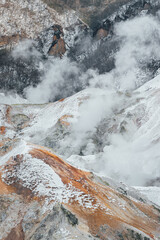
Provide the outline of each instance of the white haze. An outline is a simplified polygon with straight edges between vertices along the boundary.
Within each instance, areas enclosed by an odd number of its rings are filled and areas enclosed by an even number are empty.
[[[92,93],[89,99],[87,100],[80,106],[79,113],[78,121],[72,123],[72,126],[71,133],[68,137],[68,135],[63,139],[61,143],[61,147],[63,150],[63,153],[65,148],[65,156],[69,156],[70,154],[74,154],[78,152],[83,148],[83,149],[82,153],[86,155],[91,154],[95,152],[95,145],[92,136],[95,132],[96,134],[97,126],[101,120],[112,115],[113,111],[113,110],[118,104],[122,103],[121,98],[117,99],[116,95],[113,91],[105,89],[105,90],[96,88],[98,89],[92,89]]]
[[[141,136],[136,139],[132,139],[136,132],[136,128],[134,124],[130,126],[129,132],[127,136],[122,134],[110,134],[109,139],[110,144],[105,146],[102,153],[96,154],[94,140],[91,137],[95,132],[96,127],[104,117],[109,118],[109,114],[113,113],[113,107],[121,105],[121,108],[125,107],[123,97],[114,97],[110,94],[106,94],[106,98],[103,102],[101,97],[97,98],[97,96],[87,104],[81,108],[81,116],[73,129],[69,143],[73,148],[77,147],[77,153],[80,147],[86,146],[83,151],[84,157],[73,156],[68,159],[74,165],[74,159],[78,159],[78,167],[84,167],[85,158],[87,159],[86,163],[87,168],[99,174],[112,177],[113,178],[127,183],[131,185],[143,185],[148,184],[152,180],[160,177],[160,153],[159,155],[160,144],[158,143],[155,145],[144,136]],[[142,85],[147,81],[150,80],[150,73],[143,69],[143,64],[152,62],[152,60],[160,60],[160,27],[159,16],[155,17],[147,16],[140,16],[135,19],[120,23],[118,23],[115,27],[116,38],[121,39],[121,46],[115,57],[115,68],[110,73],[99,75],[95,72],[92,72],[93,78],[90,79],[90,87],[99,87],[106,92],[117,88],[119,91],[131,91]],[[74,148],[73,153],[74,155],[76,152]],[[90,158],[89,166],[87,162]],[[62,148],[65,145],[63,141]],[[152,134],[148,136],[151,138]],[[126,97],[126,103],[128,100]],[[68,143],[68,138],[66,140]]]
[[[1,94],[0,92],[0,104],[27,104],[28,102],[27,100],[21,97],[17,94],[11,92],[7,92],[7,93],[2,92]]]
[[[94,141],[93,143],[92,135],[96,132],[96,128],[102,119],[112,116],[113,111],[121,105],[122,110],[124,102],[129,100],[124,95],[116,94],[117,89],[123,92],[127,91],[131,92],[142,85],[150,79],[150,73],[143,68],[144,64],[152,62],[152,60],[160,60],[160,27],[159,16],[155,17],[143,15],[130,20],[116,24],[114,31],[115,33],[115,38],[119,39],[121,43],[120,48],[115,55],[115,69],[108,73],[99,75],[97,71],[89,69],[87,73],[82,74],[77,64],[72,62],[66,57],[62,59],[54,59],[49,62],[48,70],[43,77],[43,80],[39,83],[37,87],[30,87],[26,89],[26,96],[29,101],[33,103],[43,103],[52,100],[63,87],[65,83],[65,76],[72,73],[79,76],[80,85],[84,85],[89,81],[89,88],[95,88],[97,92],[86,103],[81,106],[80,111],[80,116],[77,121],[73,126],[71,134],[61,141],[61,148],[67,149],[67,147],[71,149],[70,155],[78,153],[80,148],[85,145],[84,155],[96,154]],[[160,177],[160,156],[159,151],[160,147],[158,143],[155,147],[150,146],[143,148],[149,144],[144,138],[132,141],[132,134],[134,134],[135,126],[131,126],[129,138],[121,134],[110,134],[110,145],[106,145],[101,153],[93,157],[93,162],[89,168],[98,173],[115,178],[133,185],[144,185],[154,177]],[[72,82],[70,87],[72,88]],[[156,161],[151,161],[156,159]]]
[[[32,40],[27,39],[25,40],[24,40],[18,44],[12,52],[12,55],[15,59],[19,57],[23,59],[29,59],[31,57],[36,57],[36,58],[40,57],[41,54],[33,47],[34,41]]]
[[[64,57],[63,59],[52,59],[51,62],[47,63],[50,65],[49,69],[45,75],[45,77],[43,81],[36,87],[35,88],[31,86],[30,87],[26,89],[26,96],[29,101],[33,103],[44,103],[48,102],[53,99],[57,94],[58,93],[60,88],[64,89],[63,88],[64,83],[65,85],[65,76],[71,73],[73,74],[73,73],[77,74],[79,71],[79,70],[76,64],[69,61],[69,59]]]
[[[78,76],[82,75],[80,79],[77,79],[79,82],[79,85],[85,85],[85,80],[87,84],[89,74],[90,87],[96,87],[105,88],[109,86],[113,88],[118,89],[117,88],[123,91],[132,90],[142,85],[146,81],[150,80],[151,76],[150,72],[146,70],[145,66],[149,63],[152,64],[152,61],[160,60],[160,28],[159,15],[156,17],[145,15],[143,15],[130,20],[116,24],[114,30],[115,34],[115,38],[121,42],[120,48],[115,55],[115,68],[108,73],[99,75],[97,71],[90,70],[86,73],[80,73],[80,69],[76,63],[72,62],[66,57],[60,60],[56,59],[48,63],[49,67],[48,67],[46,72],[41,83],[36,87],[29,87],[26,91],[26,95],[29,101],[36,103],[41,103],[47,102],[53,99],[59,92],[62,93],[62,88],[66,80],[64,76],[72,73]],[[74,85],[75,82],[71,82],[70,84]]]

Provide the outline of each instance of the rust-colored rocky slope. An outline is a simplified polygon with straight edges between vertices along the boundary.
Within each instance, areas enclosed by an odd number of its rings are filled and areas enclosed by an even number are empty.
[[[52,150],[40,146],[25,142],[21,136],[21,129],[25,130],[29,125],[32,117],[32,108],[29,104],[27,112],[31,112],[28,118],[22,114],[24,105],[11,106],[7,105],[1,105],[1,139],[0,180],[0,231],[1,235],[0,239],[7,240],[15,239],[19,240],[28,239],[125,239],[159,239],[160,227],[159,216],[160,218],[160,210],[157,206],[145,199],[134,190],[120,184],[115,185],[110,179],[102,179],[89,172],[83,171],[72,166],[67,163],[62,159],[54,154]],[[55,108],[54,104],[49,103],[49,108]],[[46,109],[47,105],[42,105],[40,109]],[[55,104],[65,104],[64,100]],[[66,123],[60,122],[67,127]]]

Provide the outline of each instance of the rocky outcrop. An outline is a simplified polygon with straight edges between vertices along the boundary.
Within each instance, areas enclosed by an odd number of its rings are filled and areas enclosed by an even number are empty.
[[[17,239],[61,239],[64,237],[77,236],[78,239],[83,236],[83,240],[96,237],[98,239],[120,239],[124,238],[135,239],[154,239],[159,237],[159,208],[152,203],[144,199],[132,189],[125,190],[125,186],[121,186],[114,187],[109,179],[103,180],[95,176],[91,173],[77,169],[65,162],[48,149],[35,145],[27,144],[23,141],[18,141],[14,145],[12,150],[5,153],[0,161],[1,167],[0,195],[1,201],[0,213],[1,219],[0,229],[1,235],[1,239],[10,240],[14,237]]]
[[[5,49],[9,50],[13,49],[14,46],[18,43],[24,39],[25,39],[25,35],[24,35],[14,34],[16,35],[8,36],[1,36],[0,39],[0,49]]]
[[[94,38],[90,41],[90,45],[85,48],[83,43],[84,42],[84,35],[79,36],[79,40],[69,51],[69,56],[74,59],[81,62],[87,69],[90,68],[98,69],[100,73],[108,72],[115,68],[115,55],[120,46],[119,40],[114,38],[114,28],[115,24],[131,19],[135,18],[137,16],[142,16],[143,14],[150,15],[154,15],[154,17],[160,8],[160,4],[159,1],[144,1],[138,0],[122,1],[118,0],[116,1],[103,1],[103,2],[100,8],[96,8],[93,2],[90,2],[91,6],[93,6],[87,9],[91,9],[91,12],[87,15],[89,19],[89,26],[92,30],[91,34]],[[155,68],[156,63],[150,63],[145,66],[147,69],[150,65],[157,70],[156,66]],[[96,41],[97,39],[103,41]]]
[[[18,0],[18,2],[5,0],[1,0],[0,4],[1,8],[1,14],[2,18],[1,25],[1,36],[0,47],[1,49],[6,47],[6,44],[12,48],[20,39],[27,38],[35,39],[41,32],[50,27],[54,24],[60,24],[63,28],[67,28],[76,23],[78,23],[78,18],[82,22],[89,25],[93,31],[93,35],[96,35],[100,29],[102,37],[106,37],[108,32],[112,30],[113,23],[116,21],[122,21],[135,16],[139,14],[143,10],[153,13],[157,11],[160,6],[156,1],[151,3],[147,1],[135,0],[131,0],[128,2],[127,0],[101,1],[66,1],[62,0],[57,2],[58,1],[45,0],[29,1],[31,2]]]
[[[58,17],[59,17],[57,13],[52,9],[51,9],[41,1],[39,0],[35,2],[36,1],[30,1],[28,4],[28,1],[23,1],[19,0],[15,2],[14,0],[9,1],[7,0],[1,0],[0,3],[1,9],[0,7],[1,15],[1,36],[12,36],[15,34],[20,35],[24,35],[28,38],[34,38],[41,32],[46,28],[50,27],[51,26],[55,23],[59,23]]]
[[[49,28],[55,24],[61,25],[62,27],[70,25],[69,21],[62,22],[66,17],[67,12],[62,15],[58,14],[55,10],[49,7],[40,0],[36,1],[32,1],[31,0],[29,4],[28,1],[23,1],[19,0],[18,2],[5,0],[0,2],[1,24],[0,48],[0,50],[5,49],[9,50],[13,48],[20,41],[26,39],[36,39],[38,35],[45,30]],[[60,41],[57,45],[58,49],[51,52],[54,54],[54,51],[56,56],[60,54],[61,56],[65,51],[65,46],[64,42],[61,38]],[[58,54],[57,54],[59,50],[61,52]],[[53,36],[54,38],[54,33]]]
[[[157,11],[157,7],[159,8],[160,6],[158,1],[154,1],[130,0],[131,1],[125,0],[104,0],[106,1],[101,0],[91,1],[93,0],[88,1],[80,0],[76,1],[68,0],[70,1],[62,0],[58,1],[54,0],[43,0],[47,5],[61,13],[66,11],[66,9],[74,9],[78,14],[83,21],[87,24],[95,31],[96,31],[102,27],[106,30],[108,30],[108,25],[105,24],[106,19],[110,19],[112,21],[116,21],[125,20],[131,17],[138,15],[141,11],[145,10],[153,13],[153,12]]]
[[[61,26],[57,25],[54,25],[53,28],[54,32],[53,41],[48,51],[49,56],[50,55],[62,57],[66,51],[65,43],[62,37],[64,34],[63,35],[63,30]]]

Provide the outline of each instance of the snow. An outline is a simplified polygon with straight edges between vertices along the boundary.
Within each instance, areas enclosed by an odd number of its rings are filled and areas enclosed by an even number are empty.
[[[15,177],[19,180],[23,182],[23,186],[30,189],[35,193],[36,193],[40,196],[46,196],[50,197],[55,195],[55,199],[61,200],[61,198],[62,192],[65,187],[60,178],[49,165],[45,164],[42,160],[36,158],[32,158],[32,156],[28,154],[25,154],[24,160],[21,162],[19,168],[12,171],[12,173],[7,172],[2,175],[2,179],[3,178],[7,177],[8,181],[11,177]]]
[[[108,144],[104,147],[103,152],[90,154],[84,156],[72,155],[67,158],[67,161],[77,167],[89,170],[104,176],[108,176],[117,180],[125,182],[130,185],[142,185],[149,184],[150,181],[159,177],[160,173],[160,156],[159,152],[160,144],[159,140],[160,136],[159,132],[160,124],[159,118],[160,114],[160,75],[151,80],[135,91],[131,94],[129,106],[122,105],[123,112],[117,116],[113,114],[113,120],[115,117],[117,125],[121,125],[121,123],[125,122],[125,133],[120,134],[117,130],[117,134],[107,132],[108,128],[103,130],[105,135],[107,133]],[[102,137],[102,142],[107,141]],[[77,124],[77,128],[81,124]],[[106,114],[106,120],[108,117]],[[90,139],[87,140],[89,143]],[[110,122],[113,121],[109,119]]]
[[[54,126],[62,116],[67,115],[71,115],[74,117],[71,119],[67,119],[68,122],[72,121],[72,123],[77,116],[78,118],[79,112],[79,106],[82,100],[83,101],[90,93],[91,95],[91,91],[89,91],[85,90],[85,91],[80,92],[68,98],[61,102],[57,102],[44,105],[44,109],[43,107],[37,114],[29,127],[24,129],[23,131],[25,138],[27,141],[31,141],[35,143],[39,141],[40,138],[45,137],[50,128]],[[30,135],[35,137],[31,138],[30,140]]]
[[[77,22],[78,18],[73,10],[68,10],[63,13],[65,14],[60,14],[56,12],[53,8],[51,8],[41,0],[9,0],[11,1],[5,0],[0,0],[0,5],[1,5],[0,9],[1,21],[1,35],[10,36],[14,35],[15,34],[20,34],[20,35],[25,33],[28,38],[36,38],[39,33],[55,24],[59,24],[63,27],[67,27]]]
[[[14,143],[13,144],[13,149],[6,154],[0,158],[0,166],[3,166],[10,158],[15,156],[19,154],[23,154],[28,153],[28,152],[31,147],[28,145],[27,144],[24,140],[20,140],[17,144],[16,142]],[[14,146],[15,145],[17,146]]]
[[[160,187],[140,187],[138,186],[133,188],[137,189],[141,194],[142,194],[146,196],[149,200],[156,204],[160,206]]]
[[[49,8],[43,1],[39,0],[33,0],[29,1],[25,0],[24,1],[20,0],[10,0],[8,4],[9,4],[9,8],[4,4],[2,3],[0,10],[1,18],[1,31],[2,35],[8,35],[10,36],[16,33],[21,33],[25,32],[27,36],[33,38],[45,28],[52,26],[53,24],[58,22],[58,20],[59,16],[58,16],[57,12],[52,9]],[[7,4],[8,1],[6,1],[6,5]],[[12,19],[12,21],[9,20]]]
[[[13,183],[13,178],[16,178],[18,182],[20,181],[23,187],[30,189],[34,193],[40,197],[42,196],[46,197],[46,202],[54,200],[54,203],[58,202],[61,203],[67,203],[73,199],[79,203],[82,207],[95,209],[101,204],[93,205],[94,197],[89,195],[90,194],[85,194],[81,191],[72,186],[72,184],[65,185],[62,181],[58,174],[55,173],[54,169],[47,164],[42,160],[37,158],[33,158],[28,152],[29,148],[26,145],[24,141],[20,141],[22,142],[16,146],[17,147],[0,159],[0,164],[3,165],[10,159],[8,158],[15,156],[19,154],[23,154],[23,158],[19,164],[19,166],[15,168],[14,167],[12,171],[4,170],[3,169],[2,180],[9,185]],[[47,205],[46,208],[47,210]]]
[[[28,102],[27,100],[21,97],[17,94],[9,93],[6,94],[2,92],[0,94],[0,104],[27,104]]]

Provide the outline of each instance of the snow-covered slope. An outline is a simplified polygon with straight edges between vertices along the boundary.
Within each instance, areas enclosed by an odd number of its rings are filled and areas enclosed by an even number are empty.
[[[37,105],[23,105],[1,106],[3,113],[6,108],[8,122],[3,121],[1,124],[5,127],[8,134],[14,133],[16,136],[20,136],[27,141],[53,148],[56,153],[61,155],[77,167],[88,169],[102,175],[109,176],[125,182],[131,185],[159,185],[159,167],[160,162],[159,147],[159,102],[160,78],[159,75],[137,90],[129,94],[93,88],[82,91],[68,98],[53,103]]]
[[[152,156],[151,174],[147,180],[154,181],[158,174],[158,152],[155,147],[159,145],[158,128],[158,120],[151,122],[159,106],[159,76],[158,76],[130,95],[99,89],[87,89],[68,98],[53,103],[37,105],[27,104],[17,104],[9,105],[1,104],[1,157],[0,161],[1,167],[1,197],[8,205],[7,212],[11,206],[13,213],[6,216],[3,221],[1,227],[6,226],[6,221],[10,223],[12,217],[12,225],[8,224],[3,231],[3,239],[12,231],[18,232],[22,225],[24,238],[28,236],[33,238],[42,231],[43,240],[47,236],[43,231],[39,217],[45,219],[51,214],[53,206],[60,219],[70,216],[71,226],[65,220],[65,230],[69,239],[75,232],[79,238],[84,232],[84,239],[88,239],[88,233],[92,236],[98,235],[100,239],[109,235],[111,239],[115,239],[126,234],[134,239],[136,236],[154,239],[159,239],[159,224],[158,220],[159,207],[152,202],[158,203],[158,188],[152,188],[152,194],[146,194],[144,188],[135,189],[116,182],[106,177],[115,171],[124,161],[129,162],[131,168],[119,170],[120,178],[125,179],[129,182],[133,179],[139,183],[139,170],[144,183],[146,183],[145,176],[149,162],[143,157],[143,168],[137,170],[137,180],[133,171],[135,163],[140,166],[142,162],[139,157],[139,151],[148,156]],[[101,150],[92,140],[96,129],[106,120],[115,124],[103,129],[104,141],[107,145]],[[37,218],[38,224],[35,231],[35,221],[28,230],[24,230],[26,215],[39,210],[39,203],[43,206]],[[49,144],[49,137],[52,141],[52,148],[64,156],[69,156],[68,160],[72,165],[67,163],[53,153],[53,149],[48,149],[34,144],[40,143]],[[72,151],[78,152],[85,143],[90,145],[88,152],[92,150],[92,156],[83,150],[83,154],[73,155]],[[80,170],[80,168],[91,170],[105,176],[105,178],[98,177],[92,173]],[[16,214],[14,204],[18,201],[23,205],[23,213],[18,207]],[[123,146],[113,141],[115,137],[122,140]],[[145,143],[142,150],[136,142],[136,141]],[[20,221],[15,220],[17,215],[21,214]],[[59,234],[57,229],[52,235],[53,237]],[[136,152],[132,153],[132,147],[136,148]],[[106,153],[109,146],[112,152]],[[126,140],[130,147],[128,152]],[[152,201],[146,200],[145,195]],[[25,203],[24,197],[29,200]],[[157,200],[153,199],[154,193]],[[59,204],[64,204],[60,209]],[[88,116],[88,108],[91,109]],[[115,164],[110,165],[111,160]],[[62,223],[58,223],[60,229]],[[71,225],[77,225],[76,229]],[[29,206],[31,210],[27,213]],[[56,134],[56,141],[53,140]],[[133,157],[135,158],[132,164]]]
[[[156,204],[159,205],[160,205],[160,187],[134,187],[139,191],[151,201]]]

